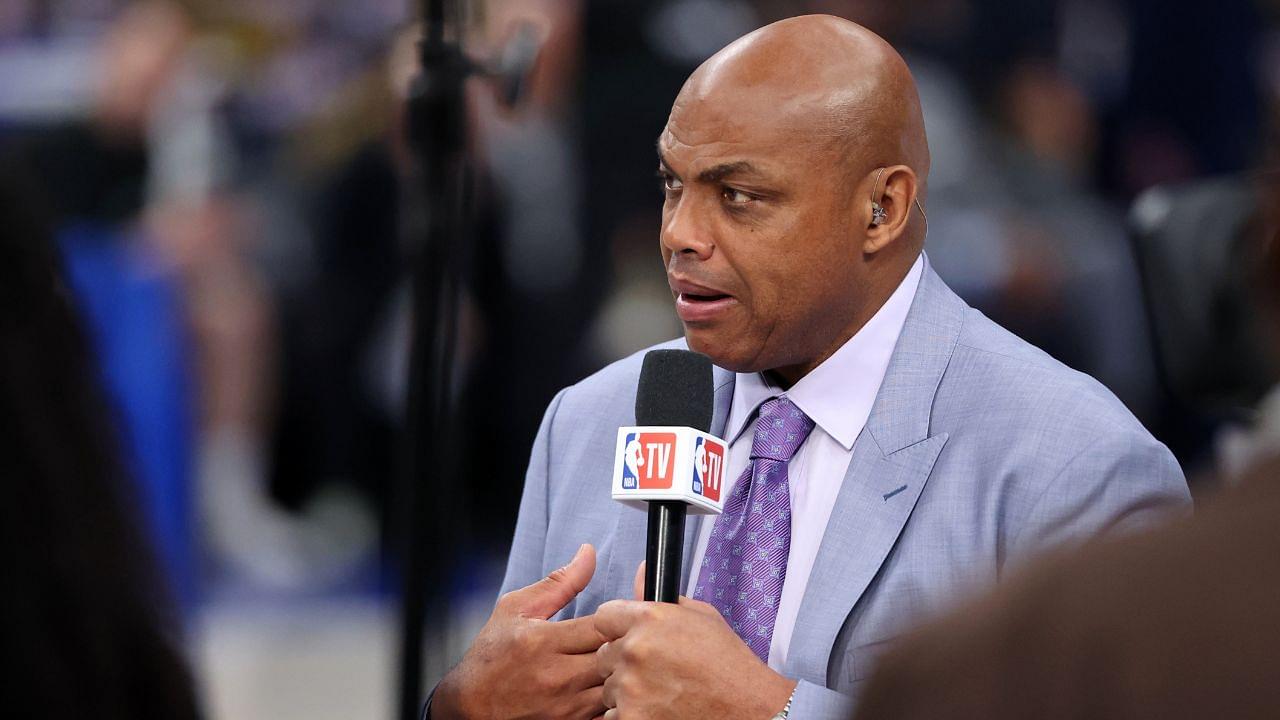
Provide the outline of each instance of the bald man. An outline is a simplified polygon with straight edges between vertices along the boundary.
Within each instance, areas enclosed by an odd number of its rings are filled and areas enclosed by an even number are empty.
[[[846,718],[880,647],[959,594],[992,583],[1010,567],[1038,550],[1188,505],[1188,491],[1175,460],[1106,389],[995,325],[950,292],[923,255],[928,150],[917,92],[905,62],[882,39],[854,24],[831,17],[800,17],[773,24],[736,41],[701,66],[683,86],[657,144],[665,194],[659,247],[685,338],[665,345],[703,352],[716,364],[713,432],[731,442],[723,516],[692,519],[686,536],[684,596],[678,605],[632,601],[645,548],[646,514],[611,502],[609,484],[617,426],[631,425],[642,352],[612,365],[555,396],[535,440],[502,598],[468,654],[436,689],[432,717],[715,718]]]

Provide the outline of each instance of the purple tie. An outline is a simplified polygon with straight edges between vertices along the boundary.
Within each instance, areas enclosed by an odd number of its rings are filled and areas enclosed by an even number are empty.
[[[785,396],[766,401],[760,406],[749,464],[726,501],[723,513],[715,522],[702,563],[693,598],[707,602],[719,610],[733,629],[763,661],[767,662],[779,599],[785,578],[790,545],[791,517],[787,466],[789,462],[814,427],[814,423]]]

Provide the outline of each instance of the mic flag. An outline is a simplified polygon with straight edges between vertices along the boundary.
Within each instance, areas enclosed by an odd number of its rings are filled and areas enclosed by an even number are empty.
[[[648,501],[677,501],[687,503],[691,512],[705,514],[719,514],[723,508],[722,491],[729,450],[724,441],[708,433],[688,427],[654,426],[627,426],[618,429],[612,492],[612,499],[643,509]]]

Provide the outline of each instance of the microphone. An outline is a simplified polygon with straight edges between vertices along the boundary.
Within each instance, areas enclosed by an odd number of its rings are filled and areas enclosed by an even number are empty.
[[[647,503],[648,525],[644,600],[677,603],[681,578],[686,513],[719,514],[723,507],[721,493],[727,458],[727,443],[709,433],[713,411],[713,384],[711,362],[706,356],[684,350],[656,350],[645,354],[636,399],[636,427],[619,427],[612,498],[636,508]]]

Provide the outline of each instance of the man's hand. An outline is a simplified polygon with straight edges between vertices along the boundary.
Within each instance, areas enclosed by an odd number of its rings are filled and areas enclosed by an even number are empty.
[[[603,640],[596,631],[591,616],[549,623],[549,619],[586,587],[595,570],[595,552],[591,545],[582,545],[569,564],[536,583],[501,596],[494,611],[461,662],[441,681],[433,697],[430,711],[432,720],[511,718],[593,718],[603,713],[601,678],[596,668],[595,652]]]
[[[610,710],[604,715],[609,720],[623,720],[727,717],[766,720],[782,710],[797,683],[776,673],[758,659],[711,605],[682,597],[678,604],[632,601],[612,601],[601,605],[594,617],[595,628],[608,641],[596,653],[600,676],[605,678],[603,702]]]

